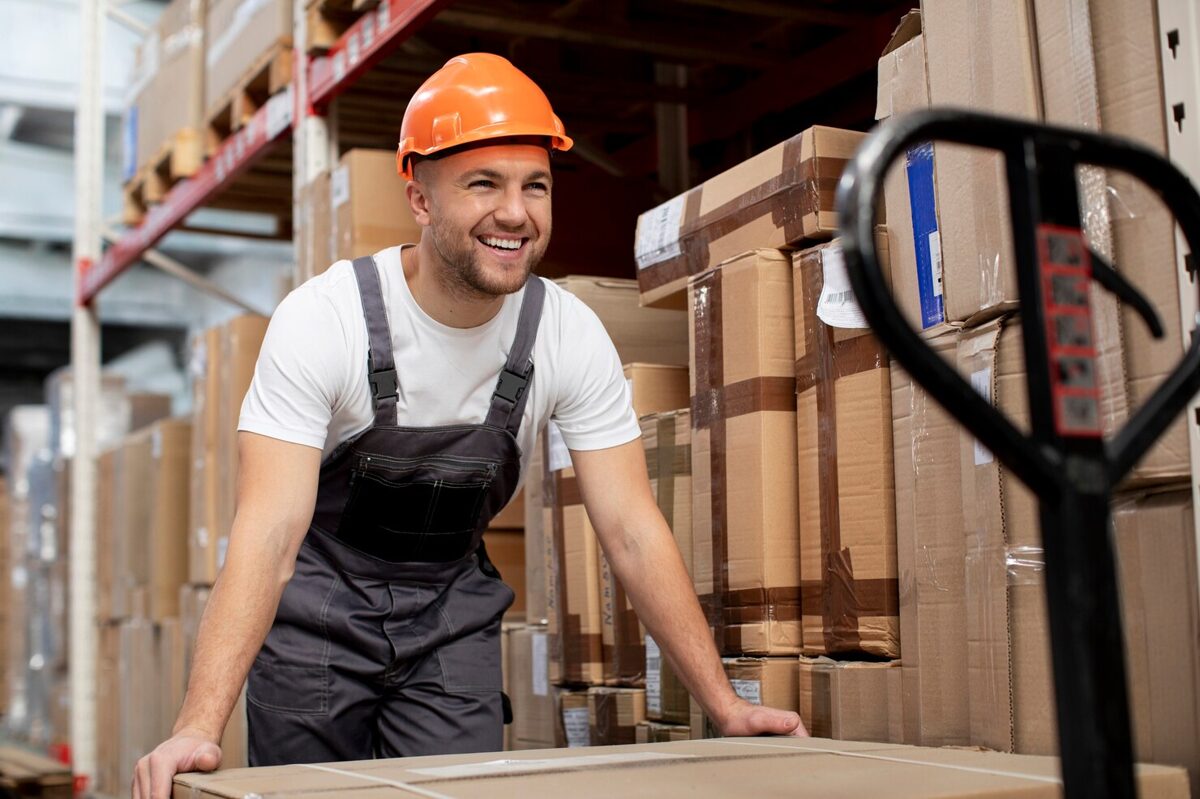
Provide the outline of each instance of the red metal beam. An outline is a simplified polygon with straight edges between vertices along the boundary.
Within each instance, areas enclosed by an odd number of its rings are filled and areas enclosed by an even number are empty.
[[[323,108],[336,96],[347,89],[373,65],[389,54],[439,12],[450,4],[451,0],[383,0],[377,8],[364,14],[342,35],[326,55],[312,60],[308,77],[310,104],[315,108]]]
[[[178,184],[167,194],[162,203],[150,209],[143,222],[107,249],[99,263],[84,267],[77,277],[77,301],[84,304],[91,302],[104,287],[138,260],[146,250],[152,247],[196,209],[204,205],[241,174],[266,155],[278,141],[291,133],[294,99],[290,89],[270,99],[244,127],[222,144],[214,156],[210,158],[196,175]]]

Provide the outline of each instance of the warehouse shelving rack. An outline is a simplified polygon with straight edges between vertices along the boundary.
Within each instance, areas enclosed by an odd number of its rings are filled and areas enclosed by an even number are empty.
[[[761,24],[764,33],[754,48],[737,49],[744,30],[712,25],[711,36],[692,37],[688,24],[645,33],[594,19],[596,8],[617,15],[628,12],[632,0],[565,0],[546,20],[522,13],[518,0],[382,0],[348,26],[324,54],[309,56],[303,44],[308,41],[306,0],[294,0],[294,67],[292,86],[263,105],[241,130],[229,137],[194,176],[174,186],[137,227],[118,234],[109,229],[101,208],[104,144],[101,69],[105,17],[130,25],[117,0],[81,0],[82,25],[80,98],[76,122],[75,306],[72,317],[72,366],[77,389],[73,399],[79,433],[71,480],[70,611],[71,746],[76,774],[89,775],[96,771],[95,497],[97,448],[94,433],[100,381],[100,327],[96,309],[106,286],[139,261],[146,261],[246,310],[259,311],[153,248],[196,209],[219,204],[245,177],[272,160],[291,158],[292,218],[297,218],[301,194],[315,177],[330,171],[343,148],[394,145],[399,119],[363,112],[373,102],[395,106],[444,60],[447,53],[425,40],[423,30],[433,22],[463,35],[462,43],[502,33],[515,45],[547,40],[655,55],[655,83],[633,83],[602,59],[590,59],[593,76],[547,71],[534,76],[548,88],[555,103],[568,99],[576,107],[564,114],[577,137],[573,157],[615,178],[645,181],[645,163],[657,166],[656,197],[663,200],[689,187],[688,145],[712,147],[710,140],[728,139],[757,119],[777,117],[787,108],[802,107],[870,72],[900,15],[914,3],[903,0],[874,0],[850,10],[814,0],[648,0],[646,6],[679,8],[692,21],[708,13],[734,13]],[[1192,0],[1158,0],[1163,34],[1173,29],[1180,42],[1163,61],[1168,94],[1195,98],[1200,81],[1200,24]],[[1172,157],[1200,181],[1200,164],[1187,164],[1187,153],[1195,153],[1197,109],[1190,108],[1181,136],[1172,136]],[[871,117],[874,95],[869,105],[831,111],[826,107],[814,121],[846,126]],[[644,134],[651,133],[616,153],[599,144],[598,130]],[[824,36],[803,38],[800,48],[770,46],[806,25],[823,26]],[[1189,410],[1193,463],[1200,463],[1200,406]],[[687,86],[680,64],[700,65],[710,83]],[[725,148],[744,157],[752,153],[749,134]],[[614,97],[624,101],[631,113],[607,114]],[[595,103],[590,130],[576,124]],[[1185,309],[1185,325],[1197,315],[1194,303]],[[734,81],[720,69],[743,69]]]

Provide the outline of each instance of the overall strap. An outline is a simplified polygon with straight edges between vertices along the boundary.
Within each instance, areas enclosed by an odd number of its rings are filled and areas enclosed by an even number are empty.
[[[516,332],[505,366],[501,371],[486,420],[486,425],[507,429],[515,438],[518,433],[527,399],[527,388],[533,374],[532,352],[540,323],[545,296],[545,285],[540,277],[531,274],[526,284]]]
[[[378,272],[373,256],[365,256],[353,260],[353,266],[358,286],[368,333],[368,379],[374,409],[375,425],[395,425],[397,421],[397,400],[398,386],[393,353],[391,336],[386,314]]]

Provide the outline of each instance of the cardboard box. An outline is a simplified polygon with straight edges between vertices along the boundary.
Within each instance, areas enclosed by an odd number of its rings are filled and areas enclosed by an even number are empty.
[[[942,256],[945,320],[975,323],[1013,308],[1018,297],[1004,165],[1000,154],[940,143],[933,146]],[[951,105],[1036,120],[1039,114],[1037,78],[1034,65],[1029,10],[1024,2],[957,3],[952,0],[933,0],[922,5],[930,100],[933,106]]]
[[[164,618],[158,622],[157,656],[160,673],[160,693],[157,705],[158,715],[156,739],[160,741],[167,740],[171,735],[186,692],[186,676],[183,658],[184,649],[182,640],[183,628],[179,618]]]
[[[193,436],[191,449],[193,462],[192,485],[190,494],[189,559],[188,580],[197,584],[212,584],[223,562],[235,512],[238,469],[237,452],[237,427],[242,404],[252,378],[259,351],[269,320],[264,317],[248,314],[233,318],[221,326],[207,330],[193,340],[192,369],[194,381]]]
[[[685,409],[643,416],[640,421],[652,491],[674,537],[689,576],[693,576],[692,537],[692,503],[690,411]],[[651,719],[685,725],[690,723],[691,699],[686,689],[652,637],[645,634],[647,715]]]
[[[153,29],[135,51],[133,72],[128,93],[133,99],[125,120],[126,151],[123,179],[127,181],[159,158],[170,147],[171,157],[169,171],[173,177],[191,176],[202,165],[203,155],[201,133],[204,125],[205,33],[206,0],[173,0],[162,11]]]
[[[639,417],[651,413],[663,412],[687,407],[689,400],[688,369],[682,366],[640,363],[629,363],[624,366],[624,375],[629,386],[634,408]]]
[[[634,280],[573,275],[555,280],[557,285],[576,296],[597,314],[613,342],[622,363],[641,363],[683,365],[688,364],[687,315],[683,309],[639,308],[639,283]]]
[[[825,656],[809,657],[801,655],[797,663],[798,692],[797,696],[799,713],[810,735],[820,738],[832,738],[832,709],[831,704],[829,672],[836,666],[836,661]]]
[[[883,795],[903,799],[935,796],[944,799],[1050,799],[1062,793],[1057,759],[1024,757],[968,750],[915,748],[895,745],[796,738],[661,742],[612,750],[516,752],[498,760],[492,753],[362,761],[337,765],[337,771],[300,765],[202,774],[181,774],[175,778],[175,795],[207,799],[238,799],[247,794],[323,799],[372,791],[398,796],[568,796],[580,799],[610,797],[617,791],[636,796],[678,796],[682,785],[692,797],[769,796],[795,790],[797,786],[820,786],[820,797],[846,799]],[[1187,780],[1183,770],[1159,766],[1140,766],[1137,772],[1139,796],[1149,799],[1181,799],[1186,796]]]
[[[115,543],[118,554],[115,577],[116,589],[113,596],[115,618],[146,618],[148,607],[150,529],[152,518],[152,495],[146,490],[151,479],[152,463],[151,435],[149,430],[142,430],[129,435],[123,443],[115,477],[115,489],[116,505],[114,517]]]
[[[159,622],[179,614],[179,589],[187,580],[188,553],[187,538],[189,511],[189,475],[191,436],[191,424],[187,418],[156,422],[149,430],[151,464],[147,490],[151,503],[148,532],[148,617]]]
[[[849,291],[840,241],[836,240],[793,255],[796,367],[800,558],[804,648],[805,654],[858,653],[894,658],[900,655],[894,480],[892,458],[890,382],[887,357],[879,340],[871,333]],[[887,270],[887,232],[881,228],[876,235],[881,262]]]
[[[558,710],[557,716],[556,747],[577,748],[590,746],[590,725],[588,695],[587,690],[559,689],[557,693],[556,702]]]
[[[547,633],[545,626],[530,625],[515,628],[509,632],[508,660],[509,694],[513,708],[513,722],[511,726],[511,748],[515,750],[553,748],[556,744],[556,703],[554,689],[549,680],[549,663]]]
[[[183,647],[183,660],[185,675],[185,684],[190,677],[197,632],[212,590],[207,586],[196,586],[186,585],[180,589],[180,624]],[[248,749],[245,689],[244,684],[223,734],[220,744],[223,753],[222,768],[236,769],[245,767],[248,761]]]
[[[395,171],[396,156],[393,150],[354,149],[344,154],[331,177],[331,205],[335,220],[335,261],[371,255],[381,250],[402,244],[418,242],[421,236],[421,228],[412,217],[405,191],[406,183]]]
[[[547,624],[547,598],[550,591],[547,576],[545,538],[546,524],[543,507],[543,484],[545,479],[544,456],[544,430],[539,433],[535,446],[529,456],[524,482],[524,527],[526,598],[526,618],[532,624]]]
[[[95,786],[97,791],[113,797],[130,786],[118,785],[119,776],[120,744],[118,733],[118,719],[120,688],[119,660],[120,656],[120,627],[118,623],[102,622],[97,625],[97,656],[96,688],[98,697],[107,697],[108,701],[97,702],[95,724],[97,755]]]
[[[1181,485],[1178,490],[1154,494],[1119,497],[1114,506],[1114,540],[1120,578],[1127,677],[1134,735],[1134,749],[1140,761],[1183,766],[1189,770],[1193,795],[1200,795],[1200,712],[1200,614],[1198,607],[1196,541],[1191,492]]]
[[[599,582],[601,609],[601,632],[604,684],[644,688],[646,681],[647,655],[644,641],[645,632],[629,598],[610,566],[602,550],[599,554]]]
[[[1029,754],[1050,754],[1056,751],[1057,739],[1050,665],[1040,529],[1034,497],[1026,487],[971,436],[963,432],[960,449],[966,543],[966,578],[970,744]],[[958,348],[958,369],[1020,429],[1028,430],[1029,420],[1026,399],[1021,329],[1015,321],[1001,319],[962,334]]]
[[[556,684],[601,684],[604,678],[599,577],[599,547],[582,499],[569,455],[564,459],[560,453],[566,450],[560,435],[552,425],[548,430],[545,459],[548,464],[544,486],[544,504],[551,517],[544,530],[544,547],[547,554],[547,576],[551,586],[547,599],[547,611],[551,653],[551,681]]]
[[[960,458],[960,427],[932,397],[893,360],[891,371],[896,517],[901,653],[903,736],[897,742],[929,746],[961,746],[969,743],[966,584],[962,477]],[[942,358],[954,361],[959,337],[954,331],[927,342]]]
[[[680,301],[689,279],[747,250],[760,247],[782,249],[806,240],[829,239],[838,228],[833,195],[842,170],[865,134],[817,125],[761,153],[639,216],[635,245],[642,305]]]
[[[691,731],[689,726],[663,723],[655,721],[645,721],[637,725],[636,732],[636,743],[641,744],[691,740]]]
[[[297,256],[300,268],[300,283],[324,272],[336,261],[335,223],[331,198],[331,172],[321,172],[306,185],[300,189],[299,218],[295,231],[297,243]]]
[[[1100,196],[1108,200],[1108,212],[1094,215],[1111,223],[1113,265],[1146,296],[1161,318],[1165,335],[1160,341],[1152,338],[1141,319],[1130,308],[1123,309],[1121,318],[1129,408],[1138,409],[1179,360],[1187,346],[1180,317],[1180,291],[1193,291],[1191,279],[1177,268],[1173,218],[1150,188],[1117,171],[1106,173]],[[1089,2],[1095,78],[1101,132],[1128,137],[1166,156],[1167,147],[1160,50],[1165,38],[1159,34],[1155,0],[1135,0],[1118,3]],[[1182,414],[1130,475],[1135,482],[1146,483],[1188,479],[1191,470],[1187,431]],[[1072,100],[1078,107],[1083,89],[1077,86],[1064,99],[1064,104],[1047,105],[1047,116],[1054,120]],[[1045,2],[1037,2],[1040,33]]]
[[[218,516],[218,418],[221,399],[219,372],[220,330],[213,326],[192,338],[189,368],[193,382],[193,418],[191,454],[192,462],[189,497],[188,572],[189,582],[200,584],[214,582],[217,573],[216,552],[216,538],[220,534]]]
[[[798,660],[794,657],[743,657],[723,659],[724,669],[736,694],[750,703],[767,707],[798,712],[800,708],[798,666]]]
[[[506,613],[506,617],[523,616],[525,612],[525,599],[527,592],[525,582],[525,547],[523,531],[487,529],[483,540],[489,557],[501,575],[502,579],[512,588],[516,597],[512,605]]]
[[[899,661],[871,662],[845,661],[827,672],[829,681],[831,736],[839,740],[889,742],[892,711],[889,701],[889,678],[892,673],[899,673]]]
[[[587,691],[590,746],[604,746],[636,743],[637,725],[645,721],[645,690],[638,688],[610,687],[591,687]]]
[[[121,622],[119,635],[117,736],[119,741],[118,785],[131,785],[136,761],[143,755],[151,751],[161,741],[157,738],[159,714],[146,708],[147,698],[159,697],[161,688],[161,672],[158,666],[158,645],[155,627],[150,621],[134,619]]]
[[[292,33],[292,0],[208,0],[206,45],[205,116],[211,116],[222,101],[253,73],[267,65],[280,48],[290,48]]]
[[[97,504],[96,516],[97,580],[97,617],[102,621],[118,620],[116,600],[119,553],[116,542],[117,478],[120,456],[120,447],[115,447],[101,452],[97,460],[96,486]],[[17,605],[6,605],[10,610]]]
[[[689,282],[692,377],[693,564],[695,586],[724,654],[798,654],[801,648],[800,573],[797,499],[795,361],[791,258],[788,253],[765,249],[746,252]]]
[[[71,799],[74,795],[74,779],[69,766],[57,761],[31,752],[24,748],[4,746],[0,748],[0,791],[14,797],[38,797],[42,799]]]
[[[492,520],[489,527],[496,529],[517,530],[523,530],[525,526],[525,492],[522,486],[510,501]]]

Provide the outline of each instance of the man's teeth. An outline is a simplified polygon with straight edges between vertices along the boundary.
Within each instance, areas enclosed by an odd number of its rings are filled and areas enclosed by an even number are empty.
[[[485,236],[480,239],[486,244],[493,247],[512,250],[519,249],[523,240],[519,239],[515,240],[505,239]]]

